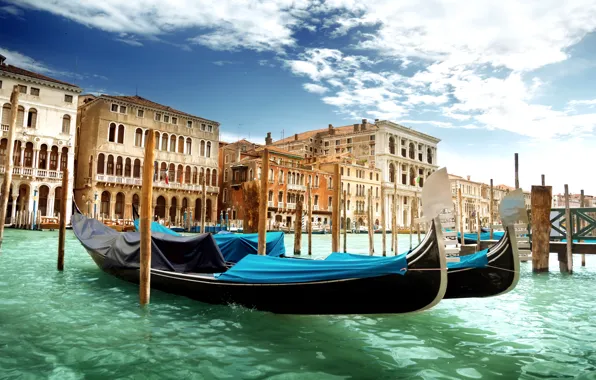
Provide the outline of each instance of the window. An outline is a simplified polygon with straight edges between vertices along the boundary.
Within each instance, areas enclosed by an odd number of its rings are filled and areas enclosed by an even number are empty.
[[[370,141],[374,141],[375,139],[375,135],[370,135]]]
[[[177,117],[172,117],[172,124],[177,125]]]
[[[336,140],[335,143],[335,145],[340,145],[340,140]]]
[[[65,102],[69,103],[73,103],[73,96],[71,95],[65,95],[64,100]]]
[[[127,109],[127,107],[125,106],[120,106],[120,113],[125,114]]]
[[[224,203],[227,202],[227,189],[224,189],[223,191],[223,195],[222,199]]]
[[[123,125],[119,125],[118,130],[118,143],[123,144],[124,142],[124,138],[125,128]]]
[[[115,123],[111,123],[109,127],[109,133],[108,140],[111,142],[115,142],[116,140],[116,125]]]
[[[164,133],[161,138],[161,143],[160,150],[165,151],[167,151],[168,141],[168,135]],[[172,137],[174,140],[175,142],[175,138],[173,135]]]
[[[324,146],[327,146],[325,147],[329,146],[329,141],[325,141]]]
[[[157,121],[161,121],[162,118],[162,114],[160,113],[155,113],[155,120]]]
[[[27,127],[31,128],[35,128],[36,126],[37,113],[36,109],[32,108],[29,110],[27,121]]]
[[[192,142],[191,138],[187,138],[186,141],[186,154],[192,154]]]
[[[205,124],[201,124],[201,131],[205,131],[206,129],[206,125]]]
[[[137,117],[142,118],[144,117],[144,110],[140,109],[138,109],[137,112]]]
[[[193,124],[194,123],[190,120],[188,120],[187,123],[187,128],[192,128]]]
[[[0,90],[2,87],[2,82],[0,79]]]
[[[70,134],[70,127],[71,119],[69,115],[64,115],[63,118],[62,129],[62,133],[66,134]]]
[[[137,128],[135,132],[135,146],[140,147],[142,146],[143,133],[142,129],[138,128]]]
[[[30,90],[30,94],[34,96],[39,96],[40,92],[40,89],[39,88],[35,88],[31,87]]]
[[[27,92],[27,86],[22,85],[18,85],[19,89],[19,92],[23,94],[26,94]]]
[[[229,155],[225,155],[225,163],[227,164],[229,161]]]
[[[111,111],[114,112],[118,112],[118,105],[116,104],[112,104],[111,107]]]
[[[223,181],[224,182],[228,182],[228,172],[227,168],[224,172]]]
[[[206,158],[207,157],[211,157],[211,142],[207,142]]]
[[[352,142],[352,138],[348,138],[347,141],[348,144],[351,144]]]
[[[163,119],[164,123],[169,123],[170,118],[169,115],[164,115]]]
[[[209,133],[213,132],[213,126],[209,125],[208,128],[208,132],[211,132]]]

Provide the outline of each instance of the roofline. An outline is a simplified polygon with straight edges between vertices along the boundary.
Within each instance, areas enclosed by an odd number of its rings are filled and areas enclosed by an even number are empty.
[[[140,104],[113,97],[113,96],[105,94],[100,94],[102,95],[96,97],[93,101],[86,103],[89,104],[98,100],[101,99],[117,102],[126,103],[132,105],[136,107],[140,107],[151,110],[164,113],[176,114],[179,116],[183,116],[187,118],[191,117],[198,120],[207,122],[211,124],[217,125],[218,128],[221,124],[218,122],[197,116],[179,110],[169,111],[149,106],[145,105],[140,105]]]
[[[413,133],[413,134],[424,138],[432,141],[436,143],[440,143],[441,139],[429,135],[413,129],[391,121],[387,120],[381,120],[377,122],[374,124],[378,125],[382,123],[386,123],[403,130],[405,132]]]
[[[37,78],[25,75],[13,73],[2,69],[2,66],[0,64],[0,70],[4,76],[28,81],[33,83],[37,83],[45,85],[49,87],[59,88],[68,90],[79,94],[83,91],[81,88],[75,85],[64,82],[59,83],[59,82],[44,80],[46,79]]]

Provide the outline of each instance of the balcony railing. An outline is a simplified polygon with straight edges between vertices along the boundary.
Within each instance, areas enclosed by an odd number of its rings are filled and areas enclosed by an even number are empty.
[[[296,204],[294,203],[287,203],[287,209],[291,210],[296,208]]]
[[[289,190],[302,191],[306,191],[306,186],[302,185],[294,184],[289,184],[287,185],[288,189]]]
[[[278,208],[283,208],[284,206],[284,202],[278,202]]]
[[[62,173],[61,171],[41,169],[37,168],[23,167],[18,166],[13,168],[13,175],[17,175],[35,177],[42,178],[55,179],[59,180],[62,179]],[[0,165],[0,174],[5,174],[5,167]]]
[[[135,178],[101,174],[97,174],[96,180],[100,182],[105,182],[119,184],[135,185],[140,186],[142,185],[142,178]],[[166,183],[165,181],[155,181],[153,184],[154,187],[172,189],[179,189],[193,191],[202,191],[203,188],[202,185],[185,183],[173,182]],[[219,193],[219,187],[215,186],[207,186],[206,188],[207,192],[214,193]]]
[[[274,207],[274,202],[272,201],[268,201],[268,207]]]
[[[318,211],[319,209],[319,205],[313,205],[313,209],[314,211]]]

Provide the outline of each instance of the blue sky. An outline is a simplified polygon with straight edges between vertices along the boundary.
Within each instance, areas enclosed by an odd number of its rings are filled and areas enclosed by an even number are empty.
[[[438,152],[439,164],[457,175],[471,175],[473,179],[513,184],[513,153],[520,153],[520,180],[524,190],[539,182],[542,173],[558,193],[566,182],[573,193],[582,188],[596,195],[596,177],[589,174],[593,163],[591,152],[596,146],[596,0],[548,1],[516,1],[370,0],[365,3],[351,0],[313,0],[227,1],[158,0],[82,2],[67,0],[0,1],[0,54],[7,56],[9,63],[76,83],[87,92],[130,95],[135,94],[222,123],[222,140],[232,141],[242,136],[261,143],[269,130],[275,138],[309,129],[359,122],[361,118],[391,120],[443,139]]]

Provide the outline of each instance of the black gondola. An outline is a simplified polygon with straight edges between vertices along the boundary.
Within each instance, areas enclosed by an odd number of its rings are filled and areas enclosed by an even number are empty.
[[[519,256],[515,234],[511,233],[510,228],[507,228],[504,234],[499,241],[486,252],[480,252],[473,255],[481,255],[486,254],[486,258],[487,264],[482,267],[452,267],[451,263],[448,264],[448,286],[444,299],[479,297],[489,297],[504,294],[512,290],[516,286],[519,279]],[[465,255],[461,258],[465,261]]]
[[[213,304],[236,304],[263,311],[287,314],[376,314],[405,313],[425,310],[437,304],[444,296],[447,286],[447,273],[443,247],[433,221],[430,230],[421,244],[406,255],[400,258],[408,269],[401,267],[400,271],[359,278],[353,276],[313,281],[245,283],[229,279],[235,269],[239,269],[244,260],[283,260],[282,266],[288,265],[289,260],[253,255],[247,256],[229,269],[212,236],[205,234],[189,237],[179,237],[156,233],[152,233],[152,252],[151,287],[157,289]],[[140,234],[136,232],[119,233],[97,221],[75,213],[72,222],[74,233],[100,269],[127,281],[139,283],[139,270]],[[331,261],[326,264],[296,264],[301,266],[310,265],[315,267],[340,265]],[[349,265],[371,265],[369,260],[354,260]],[[315,260],[310,263],[324,263],[324,260]],[[305,270],[303,274],[308,275],[309,271]]]

